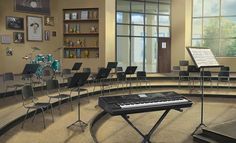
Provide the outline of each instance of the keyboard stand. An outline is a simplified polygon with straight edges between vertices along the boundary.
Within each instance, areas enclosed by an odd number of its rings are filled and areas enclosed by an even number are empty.
[[[137,132],[143,137],[143,139],[142,143],[151,143],[150,138],[151,136],[154,132],[164,119],[168,113],[169,113],[170,109],[169,109],[165,110],[165,111],[159,119],[148,133],[148,134],[145,135],[136,127],[134,125],[128,118],[130,118],[126,115],[128,114],[121,115],[124,120]]]

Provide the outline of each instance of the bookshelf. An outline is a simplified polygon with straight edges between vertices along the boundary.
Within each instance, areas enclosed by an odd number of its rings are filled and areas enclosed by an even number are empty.
[[[63,52],[64,54],[64,58],[76,58],[74,59],[81,58],[99,58],[99,15],[98,11],[99,12],[98,8],[80,8],[76,9],[63,9],[64,17],[63,23],[64,27],[63,39],[64,41],[64,48]]]

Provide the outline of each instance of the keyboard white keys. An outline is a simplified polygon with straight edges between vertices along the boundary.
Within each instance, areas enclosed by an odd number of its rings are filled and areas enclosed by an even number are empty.
[[[179,99],[181,100],[177,100],[165,101],[154,102],[148,103],[141,103],[133,104],[125,105],[121,105],[119,106],[124,109],[127,108],[131,108],[141,107],[154,106],[159,105],[163,105],[167,104],[165,105],[176,103],[186,103],[184,102],[188,103],[189,101],[185,99]]]

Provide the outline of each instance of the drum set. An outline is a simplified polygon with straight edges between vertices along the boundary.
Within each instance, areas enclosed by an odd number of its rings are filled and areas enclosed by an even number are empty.
[[[32,64],[38,64],[40,65],[36,72],[36,76],[40,78],[54,78],[52,77],[56,74],[55,73],[60,71],[61,67],[60,61],[54,58],[52,54],[48,54],[44,55],[42,54],[38,54],[33,58],[32,59],[32,54],[35,50],[40,50],[39,48],[35,47],[34,46],[32,53],[29,54],[31,55],[30,57],[26,56],[22,58],[28,60],[29,58],[29,63]]]

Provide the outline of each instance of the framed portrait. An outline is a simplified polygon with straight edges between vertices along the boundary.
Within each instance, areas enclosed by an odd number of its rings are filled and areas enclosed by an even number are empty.
[[[45,41],[49,41],[50,39],[50,31],[49,30],[45,30],[44,33],[44,39]]]
[[[43,30],[42,21],[42,17],[31,16],[27,16],[27,40],[30,41],[42,41],[43,39]]]
[[[24,18],[19,17],[7,16],[6,17],[6,29],[19,30],[24,30]]]
[[[45,16],[44,18],[44,22],[45,26],[54,26],[54,17]]]
[[[50,15],[50,0],[14,0],[15,2],[15,11],[28,13],[32,13],[46,15]]]
[[[13,32],[13,42],[16,43],[24,43],[24,33],[22,32]]]

